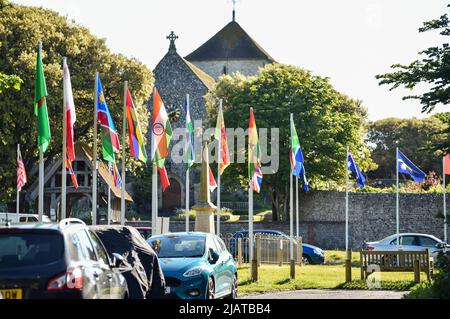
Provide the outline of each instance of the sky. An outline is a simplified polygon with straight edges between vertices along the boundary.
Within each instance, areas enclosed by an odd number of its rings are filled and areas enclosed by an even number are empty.
[[[445,39],[436,32],[418,33],[424,21],[435,19],[447,12],[445,0],[298,0],[239,0],[236,5],[236,20],[277,62],[295,65],[306,69],[317,75],[328,77],[335,88],[353,98],[360,99],[368,110],[369,120],[376,120],[389,117],[409,118],[414,117],[423,118],[430,114],[422,114],[419,100],[402,101],[402,97],[412,93],[404,89],[390,91],[388,86],[379,86],[375,75],[388,72],[394,63],[408,64],[418,58],[418,52],[432,46],[444,43]],[[109,0],[12,0],[16,3],[43,7],[52,9],[86,27],[97,37],[106,38],[108,46],[114,52],[137,58],[153,70],[168,50],[169,43],[166,37],[172,30],[180,37],[175,44],[180,55],[186,56],[209,39],[232,19],[232,2],[227,0],[129,0],[125,1]],[[449,111],[448,106],[438,106],[435,112]]]

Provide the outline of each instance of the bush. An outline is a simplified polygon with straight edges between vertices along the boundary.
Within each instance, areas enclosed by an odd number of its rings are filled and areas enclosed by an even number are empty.
[[[450,255],[446,255],[441,253],[438,258],[436,270],[432,277],[431,282],[425,282],[415,286],[411,291],[405,298],[408,299],[450,299]]]
[[[230,208],[223,207],[221,210],[221,221],[229,221],[233,216],[233,210],[229,209]],[[184,209],[178,209],[176,212],[175,216],[171,218],[172,220],[177,221],[185,221],[186,215],[186,210]],[[195,220],[196,215],[196,211],[192,209],[189,213],[189,217],[191,221]]]

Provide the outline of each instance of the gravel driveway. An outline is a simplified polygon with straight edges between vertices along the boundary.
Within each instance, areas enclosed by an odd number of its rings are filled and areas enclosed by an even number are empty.
[[[296,291],[293,291],[248,295],[240,297],[240,299],[400,299],[404,296],[406,292],[387,291],[371,290],[300,290]]]

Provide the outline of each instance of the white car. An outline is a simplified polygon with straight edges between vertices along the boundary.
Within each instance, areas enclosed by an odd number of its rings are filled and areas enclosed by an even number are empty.
[[[12,224],[33,223],[35,223],[39,221],[39,215],[35,214],[27,214],[5,213],[0,213],[0,225],[4,225],[8,222]],[[46,223],[51,223],[51,221],[49,217],[45,215],[43,217],[43,222]]]
[[[450,246],[441,240],[434,236],[426,234],[412,233],[401,233],[399,236],[399,246],[397,240],[397,235],[392,235],[383,239],[379,241],[372,242],[368,242],[364,243],[363,248],[364,250],[375,251],[423,251],[428,249],[430,253],[430,257],[436,258],[440,252],[445,252],[450,251]]]

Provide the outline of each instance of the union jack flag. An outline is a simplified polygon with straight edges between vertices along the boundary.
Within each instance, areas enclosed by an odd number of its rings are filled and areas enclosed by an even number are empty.
[[[20,150],[20,145],[18,145],[18,149],[17,160],[18,164],[17,173],[17,191],[20,192],[27,182],[27,177],[25,167],[22,158]]]
[[[262,167],[256,167],[251,181],[251,185],[254,191],[258,193],[260,193],[261,188],[263,179],[263,174],[261,168]]]
[[[121,189],[122,185],[122,182],[117,165],[114,163],[108,162],[108,166],[109,170],[112,175],[114,180],[114,184],[117,188]]]

